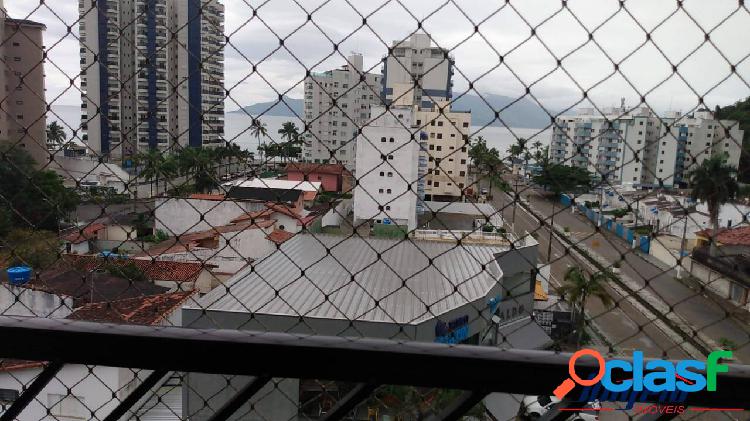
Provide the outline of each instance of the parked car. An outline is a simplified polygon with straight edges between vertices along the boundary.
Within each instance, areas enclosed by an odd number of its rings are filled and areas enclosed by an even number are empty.
[[[561,401],[554,396],[525,396],[522,402],[522,414],[529,419],[534,420],[539,418],[552,408],[556,403]],[[572,413],[567,419],[569,421],[595,421],[599,420],[598,411],[601,407],[598,401],[586,403],[585,408],[591,408],[591,411],[585,411]]]
[[[480,192],[481,195],[488,195],[488,193],[489,193],[487,188],[482,188]]]

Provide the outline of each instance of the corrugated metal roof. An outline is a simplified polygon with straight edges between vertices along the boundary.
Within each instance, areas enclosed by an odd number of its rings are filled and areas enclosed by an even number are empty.
[[[217,288],[201,299],[201,306],[208,310],[312,317],[400,323],[418,323],[486,296],[496,282],[490,271],[501,273],[494,260],[494,255],[508,249],[498,246],[458,245],[444,242],[411,241],[318,235],[297,234],[267,257],[256,262],[253,271],[247,269],[237,274],[230,284],[229,294],[225,288]]]

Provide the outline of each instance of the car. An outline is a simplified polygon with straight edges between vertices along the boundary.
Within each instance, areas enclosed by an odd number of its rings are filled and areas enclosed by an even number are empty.
[[[488,189],[486,188],[482,188],[480,192],[481,195],[487,195],[488,193]]]
[[[543,396],[525,396],[522,402],[522,413],[527,419],[534,420],[538,419],[548,411],[556,404],[561,401],[554,396]],[[601,407],[598,401],[589,402],[583,407],[592,409],[590,410],[572,413],[567,419],[569,421],[595,421],[599,420],[598,411]]]

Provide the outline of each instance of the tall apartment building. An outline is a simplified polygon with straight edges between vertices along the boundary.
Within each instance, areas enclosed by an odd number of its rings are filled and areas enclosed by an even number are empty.
[[[309,129],[304,133],[303,161],[318,163],[340,163],[352,170],[355,164],[356,140],[359,130],[370,118],[370,107],[380,103],[379,93],[380,75],[363,72],[363,55],[356,54],[347,57],[347,64],[340,68],[320,73],[313,73],[304,80],[305,95],[304,120]]]
[[[447,50],[432,45],[429,35],[422,33],[417,33],[410,36],[409,40],[394,41],[387,57],[383,59],[384,65],[382,71],[382,90],[381,95],[384,103],[388,104],[403,105],[417,104],[421,107],[430,107],[432,102],[451,99],[452,93],[453,60],[449,55]]]
[[[659,118],[646,107],[628,111],[623,108],[604,110],[604,114],[595,114],[593,109],[581,109],[576,116],[562,116],[557,118],[553,130],[549,153],[552,162],[586,169],[599,176],[609,184],[649,185],[653,179],[653,166],[649,147],[657,142],[660,136]]]
[[[654,151],[656,169],[655,173],[656,177],[661,178],[665,186],[679,185],[688,183],[688,175],[691,170],[699,165],[707,158],[715,154],[723,156],[727,164],[737,168],[742,150],[742,142],[744,131],[740,130],[738,121],[726,120],[717,120],[711,111],[702,108],[691,115],[682,115],[677,112],[668,113],[663,119],[662,135]]]
[[[418,131],[414,118],[412,107],[391,107],[392,113],[386,113],[382,106],[372,108],[373,115],[379,116],[362,129],[362,134],[357,138],[356,175],[358,180],[354,193],[354,220],[356,224],[366,221],[371,221],[377,224],[397,224],[411,230],[415,228],[417,223],[417,186],[419,175],[418,163],[420,154],[419,142],[414,133]]]
[[[426,176],[425,195],[425,200],[451,201],[461,197],[465,188],[468,184],[468,145],[471,121],[471,113],[463,111],[452,111],[449,101],[440,101],[429,107],[416,107],[416,123],[426,138],[427,150],[422,152],[428,158],[428,167]]]
[[[207,105],[220,93],[223,98],[223,79],[214,75],[223,73],[223,6],[216,0],[204,5],[200,0],[80,0],[80,13],[82,116],[85,142],[94,153],[115,160],[124,160],[146,149],[166,150],[189,146],[198,147],[216,142],[215,125],[221,125],[219,132],[223,134],[223,104],[220,119],[211,112],[206,113],[214,104]]]
[[[669,113],[664,117],[658,117],[646,107],[630,111],[622,109],[605,110],[604,115],[595,115],[591,109],[582,109],[577,116],[562,116],[557,118],[550,147],[550,155],[552,162],[581,167],[606,178],[608,183],[614,185],[624,184],[647,188],[654,187],[674,187],[686,185],[689,171],[713,154],[720,154],[726,158],[727,163],[736,167],[739,163],[743,132],[736,121],[716,120],[710,111],[701,110],[685,117],[679,113]]]
[[[44,74],[44,54],[43,33],[46,29],[45,25],[34,21],[8,18],[2,0],[0,0],[0,34],[2,38],[0,46],[3,68],[0,72],[0,89],[3,93],[0,97],[0,138],[26,150],[39,165],[49,161],[46,142],[46,110]]]

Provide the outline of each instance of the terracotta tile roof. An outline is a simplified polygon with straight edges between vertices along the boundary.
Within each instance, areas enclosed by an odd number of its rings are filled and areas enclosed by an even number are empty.
[[[107,263],[118,265],[126,265],[130,263],[135,264],[150,280],[155,281],[194,282],[203,270],[202,264],[195,262],[185,262],[136,259],[112,258],[107,259],[92,255],[65,255],[64,258],[70,261],[76,267],[82,270],[90,272],[101,268]]]
[[[341,175],[347,171],[343,165],[339,164],[326,164],[304,163],[289,163],[286,167],[286,171],[297,171],[302,172],[305,174],[315,173]]]
[[[266,210],[249,212],[238,217],[230,221],[234,223],[263,219],[269,219],[274,212],[273,210],[269,209],[264,209]]]
[[[750,225],[734,228],[726,228],[720,229],[716,239],[717,242],[722,245],[750,245]],[[713,231],[712,229],[706,229],[696,232],[696,235],[706,238],[711,238]]]
[[[268,202],[264,205],[269,209],[278,212],[293,218],[300,218],[301,216],[297,210],[291,207],[271,202]]]
[[[94,223],[86,226],[78,230],[67,235],[63,236],[63,240],[75,244],[79,244],[89,240],[96,237],[97,232],[107,227],[101,223]]]
[[[252,220],[248,221],[240,221],[236,223],[216,227],[208,230],[192,233],[182,235],[178,237],[173,237],[153,246],[144,252],[136,254],[136,257],[151,256],[157,256],[161,254],[184,252],[199,247],[202,240],[207,240],[217,238],[219,234],[223,234],[251,229],[264,229],[272,227],[276,221],[271,219],[252,222]]]
[[[68,319],[107,323],[118,323],[148,325],[156,324],[167,317],[189,297],[195,292],[177,292],[105,302],[87,304],[77,309],[67,317]]]
[[[275,230],[266,236],[266,238],[273,242],[277,244],[281,244],[290,239],[295,235],[291,233],[283,230]]]
[[[89,303],[104,302],[128,298],[140,297],[164,293],[170,289],[159,286],[149,281],[134,281],[114,276],[107,273],[93,272],[75,269],[60,270],[56,269],[46,273],[24,285],[27,288],[65,297],[73,298],[73,308]]]
[[[42,367],[47,363],[45,362],[24,360],[10,359],[3,359],[0,363],[0,372],[4,372],[23,369]]]
[[[216,201],[220,201],[225,199],[225,195],[223,194],[192,194],[188,197],[191,199],[210,200]]]

